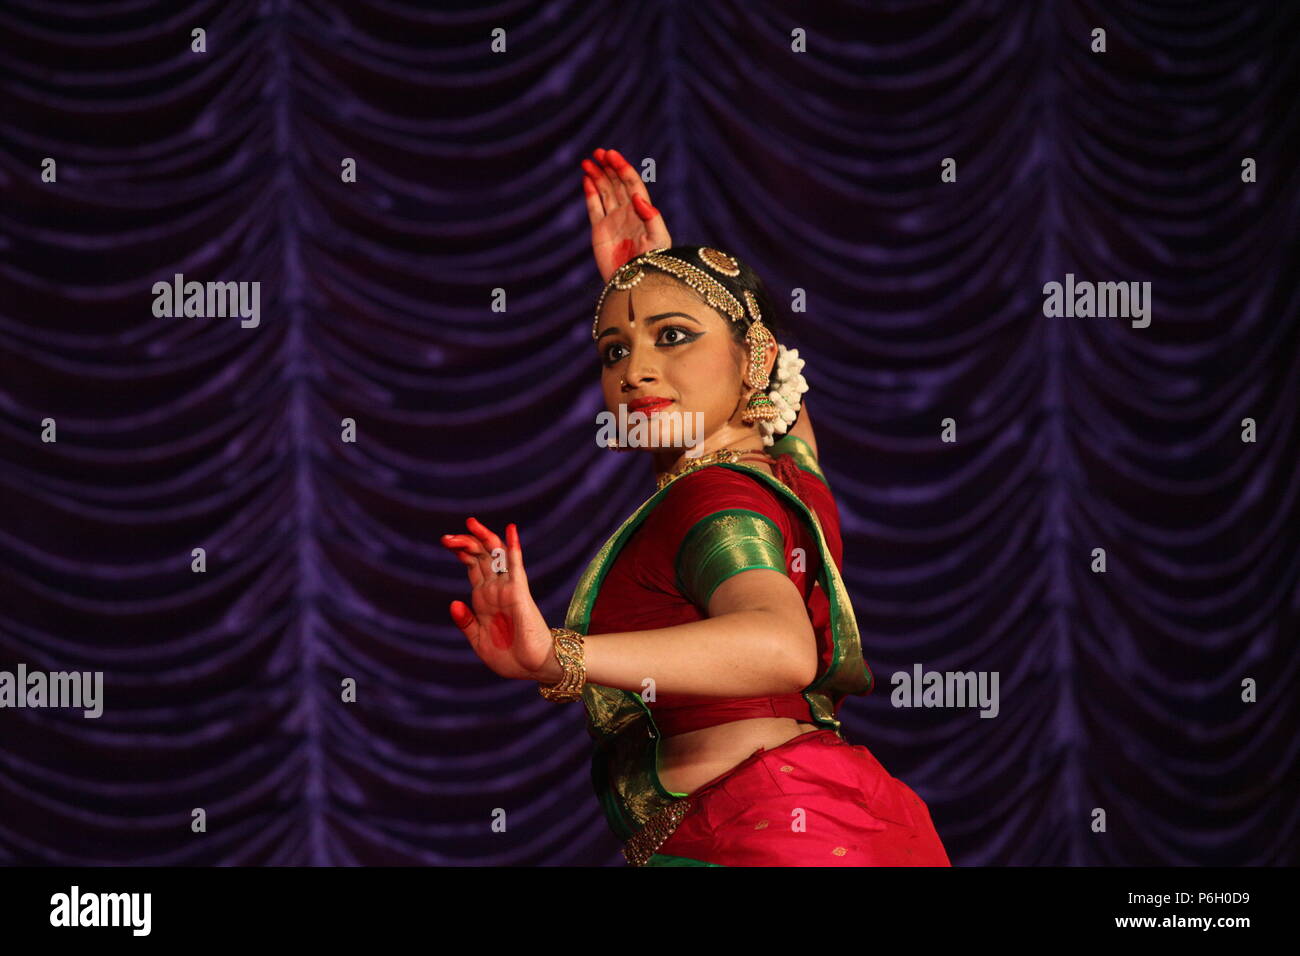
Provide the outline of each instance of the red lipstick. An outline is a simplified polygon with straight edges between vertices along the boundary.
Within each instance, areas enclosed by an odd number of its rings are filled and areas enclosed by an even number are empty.
[[[657,397],[645,397],[636,399],[628,403],[629,412],[635,412],[639,411],[648,413],[671,404],[671,400]]]

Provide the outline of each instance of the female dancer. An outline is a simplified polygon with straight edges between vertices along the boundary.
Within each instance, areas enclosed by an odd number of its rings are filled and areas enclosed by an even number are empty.
[[[453,601],[450,613],[481,659],[500,676],[539,682],[541,695],[554,701],[583,700],[594,745],[592,780],[607,819],[633,865],[950,865],[924,802],[862,747],[845,741],[836,714],[845,695],[868,693],[872,685],[847,592],[841,579],[842,549],[836,505],[817,461],[817,445],[802,402],[802,360],[776,342],[775,309],[759,277],[730,254],[710,247],[674,247],[641,179],[616,151],[597,150],[584,178],[596,262],[606,282],[593,323],[607,409],[645,416],[645,441],[660,485],[598,552],[576,587],[564,627],[549,627],[530,595],[517,527],[508,524],[505,541],[471,517],[467,535],[445,535],[442,541],[468,568],[472,602]],[[689,449],[682,416],[690,412],[704,423],[701,447]]]

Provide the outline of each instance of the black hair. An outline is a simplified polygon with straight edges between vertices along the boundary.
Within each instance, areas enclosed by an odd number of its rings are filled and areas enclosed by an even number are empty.
[[[764,324],[780,342],[784,342],[782,336],[785,326],[783,314],[778,312],[775,302],[760,276],[739,257],[727,252],[737,263],[740,273],[734,277],[721,274],[701,261],[698,251],[705,246],[695,245],[676,245],[658,254],[676,258],[700,269],[714,279],[735,296],[736,300],[745,306],[745,301],[742,293],[747,290],[755,296]],[[734,340],[743,345],[747,328],[746,323],[732,321],[724,315],[731,329]],[[670,278],[675,278],[653,268],[648,271]]]

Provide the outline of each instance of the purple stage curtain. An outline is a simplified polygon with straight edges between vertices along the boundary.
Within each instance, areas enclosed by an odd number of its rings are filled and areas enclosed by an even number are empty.
[[[787,340],[806,357],[811,415],[844,522],[847,579],[878,691],[844,705],[845,732],[925,798],[954,864],[1297,864],[1300,570],[1297,459],[1300,4],[1235,2],[497,3],[451,13],[403,0],[233,0],[226,2],[7,0],[0,24],[0,669],[103,671],[104,715],[55,708],[0,710],[0,862],[11,864],[605,865],[623,862],[590,788],[583,712],[489,673],[448,618],[449,601],[469,596],[465,570],[438,542],[472,514],[499,531],[517,521],[538,605],[558,625],[585,562],[653,486],[648,460],[597,447],[598,365],[588,329],[598,292],[578,164],[596,146],[656,162],[651,192],[677,242],[714,244],[752,262],[784,304],[803,296]],[[892,675],[914,668],[1000,674],[1000,712],[891,707]],[[1044,315],[1044,283],[1077,280],[1151,283],[1151,321]],[[154,282],[260,282],[260,321],[154,315]]]

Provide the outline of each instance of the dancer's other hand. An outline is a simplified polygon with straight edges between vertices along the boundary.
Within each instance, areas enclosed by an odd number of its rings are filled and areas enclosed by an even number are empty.
[[[476,519],[470,516],[465,524],[472,534],[443,535],[441,540],[466,566],[471,588],[470,604],[454,600],[449,608],[453,621],[467,637],[474,651],[492,671],[505,678],[532,679],[552,683],[560,679],[562,671],[555,657],[550,629],[531,596],[525,571],[517,528],[513,523],[506,527],[507,544]]]
[[[648,190],[634,167],[615,150],[596,149],[593,154],[596,160],[583,159],[583,188],[592,229],[591,237],[594,257],[603,281],[607,282],[619,266],[636,256],[652,249],[671,246],[672,242],[662,215],[651,205]]]

